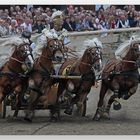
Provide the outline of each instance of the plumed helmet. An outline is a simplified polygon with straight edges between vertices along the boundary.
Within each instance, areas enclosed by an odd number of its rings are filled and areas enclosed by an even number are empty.
[[[53,23],[55,27],[60,28],[62,27],[63,22],[62,11],[55,11],[52,15],[52,17],[51,18]]]

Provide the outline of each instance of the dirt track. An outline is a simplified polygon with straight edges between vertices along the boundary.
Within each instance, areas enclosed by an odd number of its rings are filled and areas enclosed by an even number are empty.
[[[68,116],[63,113],[63,109],[61,114],[62,116],[62,121],[57,123],[50,123],[48,120],[49,112],[46,110],[42,111],[36,111],[36,116],[32,123],[27,123],[23,121],[23,116],[24,116],[22,111],[20,111],[19,118],[16,120],[11,119],[11,117],[7,117],[6,119],[0,119],[0,134],[3,135],[3,134],[7,135],[11,134],[20,135],[25,135],[23,134],[30,135],[126,135],[134,134],[136,135],[140,134],[140,103],[140,99],[139,88],[136,94],[131,97],[128,101],[122,101],[122,110],[118,111],[111,110],[111,120],[102,120],[99,122],[92,121],[92,118],[94,114],[96,109],[96,105],[98,100],[99,88],[95,89],[96,88],[93,88],[89,96],[87,111],[87,117],[83,118],[79,118],[74,116]],[[12,115],[13,112],[9,111],[6,115]]]

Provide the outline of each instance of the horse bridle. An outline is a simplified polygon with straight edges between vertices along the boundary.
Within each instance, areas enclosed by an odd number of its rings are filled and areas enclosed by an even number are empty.
[[[131,60],[120,59],[122,60],[120,61],[127,63],[131,63],[136,64],[136,62]],[[139,49],[139,51],[140,51],[140,50]],[[132,53],[132,55],[133,55],[133,54]]]
[[[16,56],[21,58],[22,57],[26,57],[30,55],[32,56],[33,59],[33,57],[31,51],[29,52],[31,53],[27,53],[26,49],[25,51],[20,53],[21,54],[23,55],[21,56],[19,56],[19,52],[21,47],[24,46],[28,47],[29,49],[29,44],[28,43],[24,43],[19,46],[16,46],[16,49],[19,51],[16,52]],[[23,61],[21,61],[16,58],[12,57],[10,57],[11,59],[16,61],[22,64],[25,62]]]
[[[41,57],[51,60],[53,60],[54,53],[58,50],[60,50],[63,55],[62,51],[61,51],[64,46],[62,42],[62,45],[56,44],[53,46],[49,45],[49,44],[52,40],[56,40],[57,41],[57,39],[51,39],[47,42],[47,46],[45,47],[49,47],[50,50],[52,54],[52,56],[48,57],[42,55]],[[57,43],[58,43],[58,42],[54,42]],[[58,41],[59,41],[59,40],[58,39]],[[57,46],[57,47],[56,48],[56,46]],[[60,48],[60,46],[61,46],[61,47]]]
[[[95,47],[96,50],[94,54],[91,52],[92,48],[89,50],[90,57],[88,58],[91,59],[92,57],[92,64],[88,64],[91,65],[93,67],[96,62],[101,59],[102,61],[102,59],[101,55],[102,57],[101,52],[99,47]],[[97,51],[98,51],[98,52],[97,53]],[[101,54],[99,54],[99,53],[100,53]],[[100,58],[99,56],[100,55]]]
[[[23,46],[27,46],[29,49],[29,44],[27,43],[22,43],[24,44],[20,44],[20,46],[16,46],[16,48],[18,51],[16,52],[16,56],[19,57],[19,53],[18,52],[19,50],[17,49],[19,49]],[[10,59],[11,59],[21,64],[25,64],[26,65],[25,61],[21,61],[16,58],[11,56]],[[32,51],[28,51],[31,53],[27,53],[26,49],[22,56],[23,57],[24,56],[27,58],[30,54],[32,58],[34,60],[33,56],[31,52]],[[13,70],[12,69],[12,67],[11,69],[8,65],[8,67],[10,70],[11,71],[15,71]],[[25,56],[25,55],[26,55],[27,56]]]

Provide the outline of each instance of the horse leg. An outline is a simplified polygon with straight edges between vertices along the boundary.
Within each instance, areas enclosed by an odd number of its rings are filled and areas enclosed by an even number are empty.
[[[60,115],[60,109],[55,105],[54,105],[50,107],[50,122],[56,122],[61,120]]]
[[[100,93],[98,104],[98,107],[95,114],[93,118],[93,120],[99,121],[101,117],[103,114],[103,108],[104,110],[103,106],[104,102],[104,97],[108,89],[109,88],[105,85],[104,81],[102,81]]]
[[[66,87],[67,82],[65,81],[60,81],[58,86],[57,97],[57,103],[60,104],[58,103],[62,101],[59,101],[60,94],[61,96]]]
[[[28,122],[32,122],[32,119],[34,115],[34,109],[38,101],[40,94],[36,91],[32,90],[31,89],[30,94],[28,101],[28,106],[26,112],[25,110],[25,115],[24,120],[27,120]]]
[[[56,106],[56,110],[55,108],[58,118],[56,119],[60,120],[61,119],[60,116],[60,108],[61,110],[60,105],[62,101],[61,102],[60,97],[64,91],[66,87],[67,82],[62,80],[62,81],[59,82],[57,93],[57,98],[55,106]],[[55,111],[51,111],[50,109],[50,113],[53,112]],[[52,114],[51,116],[53,116]]]
[[[5,96],[4,97],[3,91],[4,93],[4,88],[0,87],[0,102],[1,104],[3,100]]]
[[[4,93],[4,88],[0,87],[0,115],[2,111],[2,102],[4,99],[6,95],[4,95],[3,91]]]
[[[51,122],[55,122],[60,120],[60,112],[59,107],[57,103],[57,93],[53,93],[51,92],[53,87],[51,89],[51,85],[48,85],[48,87],[46,87],[45,91],[45,95],[41,96],[39,100],[42,102],[43,102],[44,108],[46,108],[50,110],[50,120]]]
[[[21,106],[21,96],[19,94],[16,98],[16,108],[13,115],[13,118],[17,118],[19,110]]]
[[[68,97],[66,97],[67,99],[66,98],[67,102],[67,106],[64,112],[65,114],[72,115],[74,103],[72,101],[73,97],[72,99],[72,93],[70,91],[66,90],[64,94]]]
[[[121,97],[125,100],[129,99],[136,91],[138,86],[136,86],[132,88],[127,92],[129,93],[124,95]]]
[[[21,96],[22,86],[20,85],[18,86],[14,89],[14,93],[16,97],[16,107],[15,111],[13,115],[14,118],[17,118],[18,113],[21,106]]]
[[[107,106],[106,105],[105,110],[103,114],[103,117],[107,119],[110,119],[110,110],[111,106],[114,101],[114,99],[117,97],[114,95],[112,95],[109,100]]]
[[[80,94],[80,95],[79,99],[77,103],[78,111],[78,115],[81,116],[85,116],[85,113],[84,112],[86,108],[85,109],[84,103],[85,103],[87,98],[88,92],[84,93]]]

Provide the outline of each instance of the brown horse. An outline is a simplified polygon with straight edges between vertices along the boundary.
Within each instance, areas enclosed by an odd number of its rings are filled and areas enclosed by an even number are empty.
[[[104,117],[110,119],[110,118],[109,114],[112,103],[114,102],[113,106],[115,110],[119,110],[121,108],[121,104],[119,103],[119,99],[121,98],[125,100],[129,99],[136,91],[138,86],[139,80],[139,75],[137,61],[140,57],[140,48],[139,41],[134,41],[133,39],[133,42],[127,45],[126,46],[126,47],[121,46],[118,50],[118,55],[122,56],[123,55],[122,59],[115,59],[115,58],[109,61],[105,66],[102,73],[102,81],[99,99],[98,106],[96,113],[93,119],[96,120],[100,120],[101,117]],[[107,94],[110,89],[114,93],[110,98],[108,102],[107,106],[104,107],[104,98]]]
[[[47,46],[43,46],[41,55],[35,62],[32,71],[29,78],[28,85],[28,95],[29,93],[28,105],[27,109],[25,112],[25,117],[24,119],[30,122],[31,122],[34,114],[34,110],[38,102],[44,102],[44,99],[47,95],[51,87],[51,85],[55,82],[50,77],[51,74],[54,74],[54,69],[53,62],[55,54],[57,51],[62,49],[63,48],[63,44],[61,40],[55,39],[51,39],[47,38]]]
[[[63,112],[69,115],[73,114],[72,113],[74,104],[77,104],[78,110],[78,114],[81,116],[85,116],[85,106],[86,108],[85,104],[87,97],[88,93],[90,92],[91,88],[95,83],[96,78],[95,77],[95,70],[101,70],[102,64],[102,54],[100,46],[97,45],[90,47],[86,49],[83,55],[80,59],[73,59],[65,61],[62,65],[60,69],[59,74],[62,75],[81,76],[81,78],[79,79],[66,79],[60,80],[58,88],[58,103],[61,107],[61,104],[65,104],[66,108],[67,109]]]
[[[23,88],[26,84],[26,79],[23,75],[25,74],[25,70],[29,70],[27,69],[30,68],[29,63],[31,63],[32,59],[31,52],[31,48],[28,46],[31,46],[27,43],[23,43],[18,46],[14,45],[15,47],[14,51],[8,62],[1,68],[0,73],[0,103],[2,103],[2,102],[6,96],[9,96],[10,99],[12,99],[16,97],[16,95],[18,99],[20,94],[21,93]],[[15,118],[17,115],[18,111],[20,104],[21,103],[17,102],[17,108],[14,114]]]

